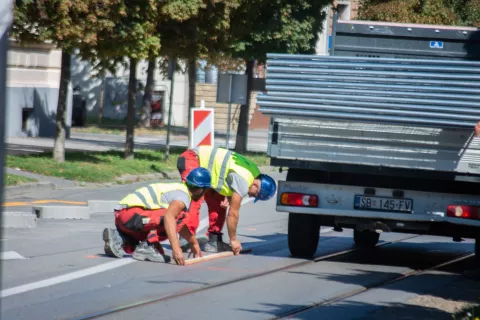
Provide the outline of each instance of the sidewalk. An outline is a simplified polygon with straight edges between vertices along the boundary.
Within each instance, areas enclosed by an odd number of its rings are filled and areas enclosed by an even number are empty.
[[[107,151],[112,149],[117,150],[124,150],[125,142],[125,136],[113,134],[102,134],[80,133],[72,132],[70,139],[66,139],[66,151]],[[11,137],[6,138],[8,154],[17,154],[38,153],[53,150],[54,138]],[[248,137],[247,151],[266,152],[268,144],[268,130],[250,130]],[[166,135],[143,135],[135,137],[135,149],[163,149],[166,145]],[[174,134],[176,135],[171,135],[170,146],[188,148],[188,135],[179,133]],[[215,132],[215,144],[219,146],[225,147],[226,143],[226,135],[222,132]],[[234,149],[236,136],[232,135],[229,140],[229,148]]]

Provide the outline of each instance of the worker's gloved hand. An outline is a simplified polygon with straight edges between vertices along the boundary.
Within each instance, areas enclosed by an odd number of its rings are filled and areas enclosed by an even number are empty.
[[[476,137],[480,136],[480,122],[478,122],[474,129],[475,131],[475,136],[478,136]]]
[[[191,255],[193,255],[193,258],[198,257],[202,257],[202,255],[201,251],[200,246],[197,240],[196,239],[190,244],[191,250],[191,251],[188,256],[190,258]]]
[[[173,257],[174,261],[178,264],[176,265],[185,265],[184,256],[183,257],[183,252],[179,246],[176,248],[172,249]]]
[[[234,255],[238,255],[242,249],[241,243],[237,240],[231,240],[230,243],[232,250],[234,254]]]

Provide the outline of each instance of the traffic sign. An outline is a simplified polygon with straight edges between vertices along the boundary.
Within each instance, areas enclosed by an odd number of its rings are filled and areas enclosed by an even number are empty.
[[[205,108],[202,100],[201,108],[191,108],[190,138],[190,148],[194,148],[203,145],[214,146],[214,108]]]

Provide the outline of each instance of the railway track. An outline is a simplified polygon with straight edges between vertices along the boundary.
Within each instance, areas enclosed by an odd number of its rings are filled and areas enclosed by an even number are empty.
[[[96,319],[107,315],[118,314],[125,311],[188,296],[197,293],[202,292],[248,280],[265,276],[280,272],[305,266],[311,264],[336,258],[362,250],[359,247],[350,249],[316,257],[314,259],[297,262],[290,265],[272,269],[267,271],[255,273],[221,282],[214,283],[197,289],[193,289],[176,293],[162,297],[142,300],[130,304],[89,313],[72,319],[77,320]],[[428,271],[437,268],[463,260],[475,255],[472,253],[438,265],[423,270],[413,271],[407,274],[403,274],[398,277],[377,283],[371,286],[334,297],[328,300],[290,311],[271,319],[278,319],[287,318],[300,313],[306,312],[312,309],[321,307],[377,287]],[[396,240],[380,243],[375,246],[380,247],[391,245],[414,238],[420,237],[420,235],[415,235]]]
[[[284,319],[290,318],[294,316],[299,316],[308,312],[343,300],[355,296],[373,289],[385,286],[405,279],[411,277],[420,275],[430,271],[437,270],[458,263],[475,256],[475,252],[458,256],[453,259],[443,262],[431,267],[419,270],[414,270],[389,279],[372,284],[360,289],[351,291],[331,298],[326,300],[303,307],[292,310],[275,317],[269,318],[269,320]]]

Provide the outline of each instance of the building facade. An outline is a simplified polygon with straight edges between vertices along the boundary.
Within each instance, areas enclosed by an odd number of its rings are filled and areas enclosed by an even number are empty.
[[[7,119],[6,136],[31,136],[52,137],[55,132],[55,119],[60,78],[61,52],[50,44],[20,47],[17,43],[11,41],[8,57],[7,86]],[[124,123],[127,115],[127,106],[129,67],[120,66],[114,74],[107,73],[102,77],[95,72],[89,63],[81,60],[76,56],[72,56],[71,75],[67,113],[67,126],[70,127],[72,122],[72,96],[81,97],[85,102],[89,122],[97,123],[100,111],[104,123]],[[204,70],[201,62],[197,73],[196,106],[202,100],[206,101],[206,106],[218,109],[218,129],[226,130],[228,104],[217,104],[215,99],[217,76],[215,68]],[[335,0],[333,5],[325,8],[326,17],[316,48],[316,53],[320,55],[328,55],[332,31],[333,7],[337,8],[341,20],[355,19],[360,0]],[[168,120],[168,110],[171,88],[171,82],[162,75],[157,68],[154,77],[154,92],[150,118],[150,125],[165,125]],[[178,71],[175,75],[171,125],[178,127],[188,127],[188,115],[189,111],[188,100],[189,95],[188,74]],[[143,95],[147,77],[148,62],[140,61],[137,67],[137,118],[141,117]],[[250,109],[250,121],[254,128],[268,128],[269,119],[258,112],[256,104],[256,93],[253,93]],[[230,121],[235,132],[239,114],[239,106],[234,104]],[[263,77],[263,71],[256,68],[256,77]]]
[[[340,20],[352,20],[356,19],[360,2],[360,0],[335,0],[332,5],[329,6],[324,9],[324,12],[327,16],[322,26],[322,30],[319,36],[316,48],[316,53],[319,55],[329,55],[329,51],[332,32],[333,18],[334,12],[334,8],[336,8],[338,12]]]
[[[35,45],[21,46],[11,39],[7,59],[7,82],[6,89],[7,105],[5,133],[7,137],[18,136],[46,137],[53,136],[55,132],[55,123],[60,80],[61,52],[52,45],[47,43]],[[67,136],[71,125],[72,99],[72,91],[70,87],[67,102]]]

